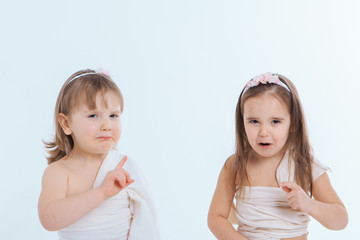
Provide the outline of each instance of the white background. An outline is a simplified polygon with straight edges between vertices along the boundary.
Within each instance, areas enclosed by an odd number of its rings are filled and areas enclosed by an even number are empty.
[[[356,0],[291,1],[191,0],[65,1],[15,1],[0,2],[0,71],[1,147],[0,187],[0,239],[57,239],[57,234],[43,229],[38,220],[37,206],[42,174],[47,165],[42,139],[49,140],[53,133],[53,111],[58,93],[63,83],[71,74],[80,69],[101,67],[109,70],[113,78],[122,90],[125,100],[125,110],[123,116],[123,134],[119,146],[124,153],[138,160],[152,187],[160,220],[161,233],[164,240],[215,239],[206,226],[207,213],[219,172],[226,158],[234,152],[234,119],[236,102],[245,83],[255,75],[269,71],[282,74],[291,79],[297,87],[306,113],[310,137],[316,157],[333,170],[330,175],[333,185],[348,209],[350,222],[346,229],[338,232],[327,230],[313,219],[310,224],[310,239],[360,239],[359,174],[360,99],[359,95],[360,39],[360,3]]]

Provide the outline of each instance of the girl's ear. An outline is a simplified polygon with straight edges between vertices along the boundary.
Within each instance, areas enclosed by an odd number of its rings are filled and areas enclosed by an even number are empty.
[[[71,135],[72,132],[69,125],[69,119],[65,114],[61,113],[59,115],[58,113],[57,120],[58,122],[66,135]]]

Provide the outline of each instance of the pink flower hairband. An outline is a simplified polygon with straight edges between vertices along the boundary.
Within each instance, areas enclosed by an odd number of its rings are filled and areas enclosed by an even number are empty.
[[[273,75],[272,73],[268,72],[267,73],[261,74],[256,76],[247,83],[243,92],[244,93],[249,89],[253,87],[257,86],[261,83],[262,84],[276,84],[283,87],[288,91],[290,92],[290,89],[279,79],[278,75]]]

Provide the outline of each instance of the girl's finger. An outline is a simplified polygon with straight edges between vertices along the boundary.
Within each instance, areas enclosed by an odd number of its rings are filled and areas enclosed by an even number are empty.
[[[121,169],[121,172],[126,178],[127,183],[131,178],[130,179],[130,175],[128,171],[124,169]]]
[[[282,182],[279,184],[281,188],[282,187],[287,187],[287,188],[292,190],[297,188],[299,187],[296,183],[288,181],[289,182]]]
[[[130,182],[129,181],[131,178],[129,172],[127,170],[120,168],[122,169],[117,169],[113,170],[116,171],[118,175],[122,175],[125,176],[126,182]]]
[[[290,191],[292,192],[287,193],[287,196],[288,198],[292,198],[298,194],[298,191],[293,189],[293,190]]]
[[[286,192],[289,193],[292,191],[292,188],[291,188],[287,186],[281,186],[281,189]]]
[[[122,188],[124,188],[126,185],[126,178],[123,174],[119,174],[116,176],[117,180],[117,181]]]
[[[130,174],[127,172],[124,173],[124,174],[126,178],[126,182],[129,182],[131,179]]]
[[[128,181],[126,187],[135,182],[134,181],[133,179],[130,179],[129,182]]]
[[[127,156],[124,156],[123,158],[118,164],[115,168],[116,169],[121,169],[124,165],[127,159]]]

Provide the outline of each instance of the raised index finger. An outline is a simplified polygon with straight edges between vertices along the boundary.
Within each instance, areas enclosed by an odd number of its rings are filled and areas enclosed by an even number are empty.
[[[127,159],[127,156],[124,156],[123,158],[118,164],[115,169],[119,169],[123,167]]]

